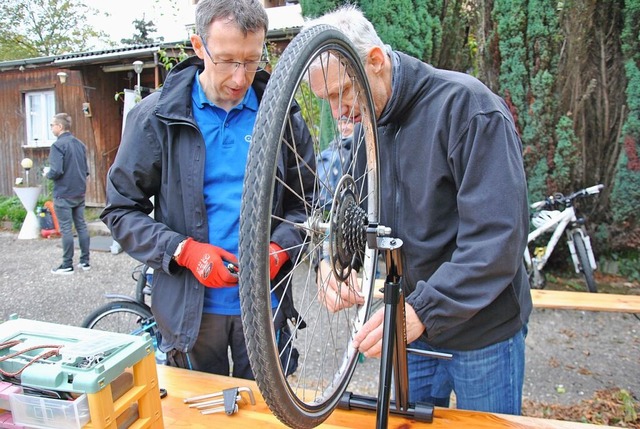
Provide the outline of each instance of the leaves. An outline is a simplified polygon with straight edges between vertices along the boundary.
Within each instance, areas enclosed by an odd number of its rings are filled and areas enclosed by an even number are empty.
[[[640,419],[638,419],[638,411],[640,411],[640,404],[631,393],[623,389],[613,388],[595,392],[593,398],[584,400],[577,404],[564,406],[565,405],[551,404],[524,399],[522,414],[526,416],[587,423],[629,428],[640,429]]]
[[[88,24],[87,16],[98,15],[98,11],[85,5],[83,1],[59,0],[4,0],[0,5],[0,60],[7,60],[57,55],[70,52],[84,51],[92,48],[92,41],[106,40],[107,34],[95,30]]]

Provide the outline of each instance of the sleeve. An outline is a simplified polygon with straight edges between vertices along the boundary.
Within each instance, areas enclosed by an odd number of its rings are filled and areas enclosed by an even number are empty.
[[[63,175],[64,171],[63,165],[64,159],[64,154],[59,145],[55,143],[50,147],[49,160],[49,165],[50,169],[46,177],[51,180],[57,180]]]
[[[415,290],[407,296],[407,301],[414,309],[425,325],[429,339],[453,327],[464,323],[490,304],[511,284],[521,265],[528,232],[528,215],[526,182],[520,141],[510,121],[498,112],[474,116],[466,131],[449,152],[450,167],[458,189],[456,198],[459,220],[455,249],[447,262],[442,263],[428,280],[418,280]]]
[[[313,141],[306,125],[300,113],[292,113],[293,132],[297,148],[297,156],[302,156],[303,160],[298,159],[286,147],[284,158],[286,163],[285,168],[287,188],[282,199],[282,213],[287,222],[280,222],[272,232],[271,240],[284,249],[295,249],[299,252],[304,238],[300,229],[295,227],[294,224],[304,222],[307,217],[308,208],[313,204],[313,196],[314,176],[311,170],[306,168],[300,168],[300,163],[305,163],[315,169],[316,161],[313,146]],[[289,250],[289,260],[296,260],[298,255],[293,250]],[[304,198],[300,198],[301,194]]]
[[[177,268],[172,262],[172,256],[179,243],[186,237],[174,231],[168,226],[149,216],[154,208],[151,198],[159,193],[162,179],[162,152],[160,139],[152,123],[153,102],[144,105],[140,104],[130,111],[117,155],[108,173],[106,191],[106,206],[101,215],[101,219],[109,228],[113,237],[127,253],[137,260],[145,263],[155,269],[161,269],[168,273]]]

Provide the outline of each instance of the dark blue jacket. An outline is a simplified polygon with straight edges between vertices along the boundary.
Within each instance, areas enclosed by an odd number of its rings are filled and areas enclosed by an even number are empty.
[[[441,70],[400,53],[395,53],[392,95],[378,122],[381,184],[381,223],[392,228],[394,236],[402,239],[403,281],[408,294],[407,301],[416,311],[426,328],[425,340],[433,346],[461,350],[477,349],[510,338],[527,322],[532,306],[528,281],[523,264],[523,253],[527,241],[528,225],[527,191],[521,144],[508,108],[504,102],[476,79],[466,74]]]
[[[193,117],[191,96],[195,73],[203,68],[203,61],[192,56],[176,66],[167,77],[161,90],[146,97],[132,109],[128,116],[120,147],[107,179],[107,204],[101,218],[109,228],[114,238],[129,255],[155,269],[152,308],[162,336],[161,348],[165,351],[175,348],[184,352],[190,350],[197,338],[203,310],[204,288],[188,269],[179,266],[171,260],[178,244],[188,236],[200,242],[208,242],[208,221],[203,192],[205,156],[205,143]],[[302,238],[299,231],[288,223],[272,222],[272,240],[284,248],[301,249]],[[300,179],[289,176],[286,167],[290,152],[283,144],[282,155],[278,162],[278,172],[292,189],[300,194],[313,195],[313,178],[303,177],[304,191],[300,190]],[[288,199],[281,186],[276,188],[274,209],[279,217],[300,220],[305,208],[291,205],[298,199]],[[309,134],[300,114],[296,111],[292,113],[297,142],[303,142],[298,148],[310,164],[314,164],[313,148]],[[258,72],[253,83],[258,99],[262,98],[268,77],[267,72]],[[290,253],[290,258],[294,261],[297,255]],[[153,209],[153,218],[149,216]]]
[[[50,170],[47,174],[47,178],[54,180],[53,193],[54,198],[84,199],[86,191],[86,179],[88,175],[88,167],[86,151],[86,147],[82,142],[67,131],[59,135],[57,139],[50,148],[49,161]]]

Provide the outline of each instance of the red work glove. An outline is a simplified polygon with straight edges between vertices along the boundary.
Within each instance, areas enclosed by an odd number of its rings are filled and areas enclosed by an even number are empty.
[[[289,260],[289,256],[277,243],[271,242],[269,246],[270,262],[270,279],[273,280],[277,275],[282,266]]]
[[[235,286],[238,282],[238,274],[232,273],[226,265],[230,262],[237,266],[238,262],[236,256],[219,247],[206,243],[200,243],[188,237],[176,260],[178,264],[191,270],[200,283],[208,287],[218,288],[226,286]]]

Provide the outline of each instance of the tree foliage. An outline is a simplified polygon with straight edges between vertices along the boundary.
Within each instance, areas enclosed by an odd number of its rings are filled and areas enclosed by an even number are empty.
[[[555,192],[569,193],[582,187],[603,183],[605,188],[589,213],[592,225],[605,225],[609,232],[607,242],[595,246],[610,245],[612,249],[640,246],[640,230],[638,210],[640,206],[640,37],[640,0],[412,0],[361,0],[354,2],[335,0],[302,0],[303,13],[308,16],[317,16],[345,3],[358,4],[386,44],[431,63],[437,67],[472,73],[507,102],[521,135],[531,200],[538,200]]]
[[[142,19],[137,19],[132,22],[136,31],[132,38],[127,38],[119,40],[121,43],[127,45],[136,45],[149,44],[153,43],[157,41],[160,42],[164,41],[164,37],[155,38],[150,35],[157,32],[157,29],[155,25],[152,20],[146,21],[144,15],[143,15]]]
[[[4,60],[57,55],[63,53],[87,50],[90,46],[91,40],[107,37],[104,33],[94,30],[87,22],[87,16],[94,15],[99,12],[87,6],[82,1],[60,0],[3,0],[0,4],[0,59]]]
[[[625,236],[628,247],[640,249],[640,215],[638,211],[640,204],[640,39],[638,35],[640,30],[640,1],[626,1],[625,6],[623,27],[621,36],[625,70],[627,79],[626,94],[627,117],[623,127],[623,131],[618,142],[622,147],[617,164],[617,172],[613,186],[611,202],[613,223],[618,227],[617,236]]]

